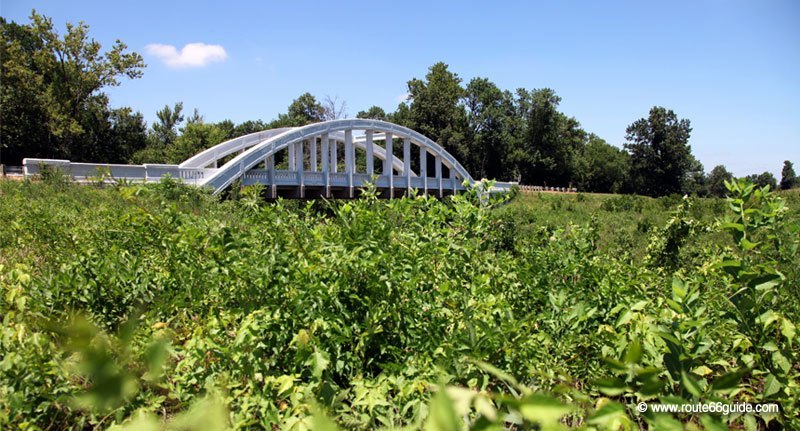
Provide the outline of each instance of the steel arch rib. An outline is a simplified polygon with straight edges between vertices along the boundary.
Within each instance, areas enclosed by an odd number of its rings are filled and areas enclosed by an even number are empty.
[[[405,127],[379,120],[357,119],[346,119],[344,120],[334,120],[281,131],[254,145],[228,162],[202,181],[201,185],[211,186],[216,194],[227,187],[233,182],[266,158],[285,148],[290,144],[310,137],[350,130],[371,130],[383,133],[388,132],[397,138],[408,138],[417,145],[425,147],[429,152],[441,158],[443,164],[456,173],[461,178],[471,183],[474,181],[467,171],[453,156],[432,140],[421,134]],[[248,141],[244,139],[238,144],[240,149],[244,147]],[[193,159],[199,160],[199,154],[183,163],[187,164]],[[203,153],[214,155],[211,148]]]
[[[228,140],[207,149],[193,156],[180,164],[179,166],[183,168],[202,168],[220,159],[237,151],[251,147],[261,142],[277,135],[297,128],[291,127],[270,129],[253,133]]]
[[[270,129],[242,136],[220,143],[201,152],[183,162],[179,166],[182,168],[203,168],[216,161],[238,151],[245,150],[252,147],[265,140],[289,130],[297,129],[297,127],[282,128]],[[381,160],[385,160],[385,152],[383,148],[379,147],[374,147],[374,156]],[[403,160],[394,157],[393,167],[398,170],[403,170]],[[362,137],[353,141],[357,148],[365,150],[365,141]],[[340,141],[344,141],[344,132],[335,132],[330,135]],[[384,138],[379,134],[374,137],[379,140]]]

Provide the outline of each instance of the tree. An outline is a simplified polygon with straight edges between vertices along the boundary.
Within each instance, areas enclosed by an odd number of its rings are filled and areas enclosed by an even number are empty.
[[[517,90],[517,114],[522,122],[522,126],[517,128],[518,137],[514,160],[522,182],[526,184],[557,184],[566,185],[573,180],[574,157],[580,151],[587,135],[580,127],[578,121],[558,111],[558,105],[562,99],[551,89],[545,88],[529,91],[522,89]]]
[[[99,152],[86,160],[102,160],[112,163],[128,163],[130,159],[136,152],[145,148],[148,144],[146,124],[141,113],[134,112],[128,107],[110,110],[106,119],[102,119],[100,128],[101,132],[96,141],[101,144],[95,146]]]
[[[177,164],[204,150],[220,143],[227,139],[227,129],[216,124],[206,124],[201,120],[186,124],[182,131],[181,135],[177,138],[174,145],[168,148],[166,162]]]
[[[269,127],[261,120],[248,120],[233,127],[232,131],[228,134],[227,138],[230,139],[241,136],[265,130]]]
[[[154,123],[152,127],[152,134],[158,145],[168,147],[174,143],[178,136],[178,125],[184,121],[184,117],[182,114],[183,106],[183,102],[177,102],[172,109],[166,104],[163,109],[157,111],[156,115],[158,122]]]
[[[706,179],[706,187],[708,196],[723,197],[727,195],[727,189],[725,185],[725,181],[730,181],[734,178],[732,173],[727,170],[724,165],[718,165],[712,169]]]
[[[386,120],[409,128],[414,128],[414,125],[410,109],[408,102],[401,102],[395,111],[386,115]]]
[[[626,190],[629,157],[626,152],[609,144],[604,140],[593,134],[589,134],[587,143],[576,159],[574,169],[578,188],[583,191],[606,193],[618,193]]]
[[[691,195],[701,196],[705,196],[707,193],[706,177],[704,174],[704,165],[692,155],[690,153],[690,158],[688,167],[683,179],[683,183],[681,189],[683,193]]]
[[[266,125],[266,128],[298,127],[313,123],[320,122],[325,120],[325,108],[317,100],[314,96],[307,92],[301,95],[290,104],[286,114],[279,114],[278,118]]]
[[[325,120],[325,108],[318,102],[314,96],[307,92],[306,92],[293,101],[288,108],[287,114],[293,123],[300,126],[316,122],[320,122]]]
[[[654,107],[650,110],[649,117],[637,120],[626,129],[626,141],[625,147],[631,154],[631,179],[636,193],[652,196],[659,196],[682,192],[686,177],[692,166],[693,160],[688,142],[692,130],[688,119],[679,119],[673,111],[660,107]]]
[[[438,62],[429,68],[425,80],[413,79],[407,82],[410,103],[408,121],[406,125],[432,139],[458,158],[463,156],[461,145],[463,141],[466,124],[466,116],[464,108],[459,104],[465,90],[460,86],[461,80],[458,75],[449,71],[446,63]]]
[[[184,120],[182,102],[177,102],[172,109],[168,106],[157,112],[158,122],[154,123],[148,137],[148,146],[132,156],[131,163],[161,163],[178,164],[203,150],[211,147],[232,138],[263,129],[258,122],[247,122],[237,126],[230,120],[224,120],[218,123],[205,123],[203,117],[196,108],[183,127],[179,127]]]
[[[114,155],[114,149],[97,150],[97,145],[109,145],[97,141],[103,127],[107,129],[111,116],[106,95],[101,92],[103,88],[120,85],[119,77],[134,79],[141,76],[144,64],[140,55],[134,52],[126,52],[127,46],[118,40],[111,49],[103,53],[101,45],[88,36],[89,27],[83,23],[66,25],[67,32],[62,38],[54,28],[52,20],[33,11],[28,25],[8,23],[0,17],[2,40],[0,81],[4,84],[0,90],[0,115],[3,119],[0,129],[0,139],[7,148],[6,155],[12,163],[19,163],[23,157],[43,157],[81,159],[96,155]]]
[[[793,165],[790,161],[786,160],[782,169],[782,177],[780,183],[781,189],[785,190],[793,188],[797,182],[797,178],[794,170]]]
[[[511,148],[510,144],[511,140],[507,132],[509,120],[514,114],[513,98],[510,93],[501,91],[496,85],[485,78],[474,78],[467,86],[464,99],[467,115],[467,128],[462,150],[464,157],[462,161],[468,171],[476,178],[509,179],[512,174],[507,167]]]
[[[766,171],[760,174],[751,174],[745,178],[749,180],[759,187],[765,187],[769,186],[772,190],[776,189],[777,185],[776,179],[772,173]]]
[[[371,106],[368,110],[364,111],[359,111],[356,116],[356,118],[367,119],[373,119],[385,121],[387,120],[387,115],[384,110],[380,107],[376,106]]]
[[[325,121],[333,120],[338,119],[347,118],[346,103],[343,99],[340,103],[338,96],[332,98],[326,95],[325,99],[322,104],[323,110],[323,117]]]

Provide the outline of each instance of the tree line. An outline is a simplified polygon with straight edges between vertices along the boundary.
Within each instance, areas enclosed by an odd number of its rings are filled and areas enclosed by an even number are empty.
[[[669,109],[655,105],[646,116],[633,122],[626,128],[626,142],[621,150],[582,128],[580,122],[558,110],[561,99],[552,88],[503,90],[487,78],[475,78],[466,83],[443,62],[432,65],[423,79],[414,78],[407,82],[408,97],[391,113],[377,106],[358,112],[357,117],[386,120],[414,129],[439,143],[465,166],[474,177],[516,181],[524,184],[578,187],[582,191],[628,193],[658,196],[679,193],[716,196],[725,194],[724,181],[734,177],[724,166],[717,166],[705,175],[703,166],[690,152],[691,123]],[[50,19],[33,11],[28,24],[22,25],[0,18],[0,55],[2,59],[0,129],[0,163],[19,164],[24,157],[61,158],[79,161],[118,163],[178,163],[201,150],[238,136],[270,128],[297,126],[346,116],[345,103],[327,98],[321,102],[308,92],[298,96],[279,117],[269,122],[254,120],[236,124],[229,120],[214,123],[206,122],[197,110],[187,117],[180,102],[156,112],[157,120],[149,128],[142,115],[128,107],[111,108],[104,88],[118,86],[122,77],[141,78],[145,65],[141,56],[119,41],[104,53],[99,43],[89,37],[87,24],[68,25],[62,38]],[[791,163],[785,162],[779,187],[789,189],[798,183]],[[777,187],[779,183],[770,172],[749,176],[755,183]]]

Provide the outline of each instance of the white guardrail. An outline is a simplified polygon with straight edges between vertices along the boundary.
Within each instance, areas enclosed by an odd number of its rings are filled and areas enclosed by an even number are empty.
[[[165,164],[151,164],[135,165],[92,163],[79,163],[66,160],[25,158],[23,162],[23,173],[27,177],[41,174],[43,169],[56,169],[80,182],[107,177],[109,179],[122,179],[132,181],[157,182],[168,175],[175,179],[179,179],[190,184],[197,184],[216,169],[198,168],[182,168],[177,165]]]

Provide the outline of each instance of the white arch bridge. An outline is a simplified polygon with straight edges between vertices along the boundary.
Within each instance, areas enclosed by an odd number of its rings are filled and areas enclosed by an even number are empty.
[[[187,183],[212,188],[214,193],[219,193],[237,180],[244,185],[265,184],[271,198],[281,196],[295,198],[338,197],[353,198],[364,185],[374,183],[382,197],[395,197],[414,190],[439,197],[465,190],[464,183],[471,184],[475,181],[461,164],[438,144],[423,135],[405,127],[384,121],[361,119],[345,119],[322,122],[299,127],[271,129],[231,139],[201,152],[178,165],[151,164],[131,165],[92,163],[77,163],[66,160],[42,159],[23,159],[24,173],[29,176],[40,174],[45,166],[57,168],[78,181],[87,181],[102,177],[146,182],[157,181],[168,175]],[[492,192],[507,191],[513,183],[495,183]]]

